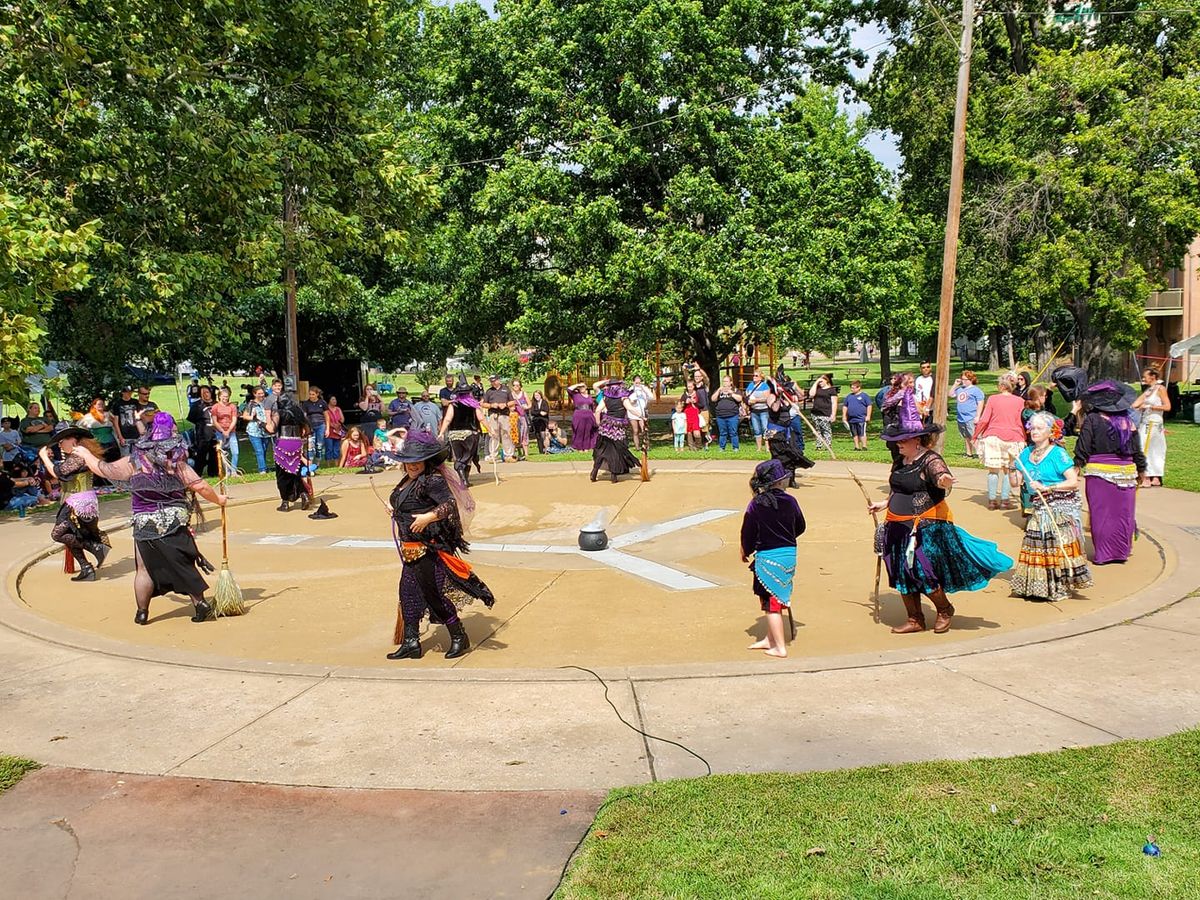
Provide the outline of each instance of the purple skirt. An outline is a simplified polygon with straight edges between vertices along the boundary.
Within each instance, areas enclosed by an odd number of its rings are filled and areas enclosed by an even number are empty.
[[[574,412],[572,418],[572,436],[571,447],[575,450],[591,450],[595,448],[598,434],[598,428],[595,421],[593,410],[585,408],[577,408]]]
[[[1087,476],[1085,480],[1085,488],[1090,514],[1090,523],[1094,551],[1093,562],[1100,564],[1126,561],[1131,553],[1133,537],[1136,525],[1135,516],[1135,488],[1125,487],[1097,476]]]

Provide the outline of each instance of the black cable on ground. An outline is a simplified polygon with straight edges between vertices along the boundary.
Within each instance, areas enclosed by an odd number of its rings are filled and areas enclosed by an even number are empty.
[[[592,675],[604,688],[604,698],[622,723],[645,738],[667,743],[682,749],[705,765],[706,769],[706,777],[712,775],[711,765],[704,757],[679,742],[653,735],[634,725],[625,719],[609,696],[609,687],[606,681],[591,669],[576,665],[558,666],[559,669],[575,669]],[[595,822],[606,807],[617,800],[629,799],[629,794],[608,798],[597,810],[593,818],[593,822],[585,831],[571,851],[564,863],[555,886],[547,896],[547,900],[551,900],[560,888],[571,863],[579,849],[590,833]]]
[[[597,673],[590,669],[576,665],[559,666],[558,669],[574,669],[585,672],[593,676],[604,688],[604,698],[614,711],[620,721],[628,727],[646,738],[670,744],[683,750],[701,762],[706,768],[706,776],[712,776],[711,766],[707,760],[699,754],[679,742],[650,734],[627,721],[620,712],[609,696],[609,686]]]

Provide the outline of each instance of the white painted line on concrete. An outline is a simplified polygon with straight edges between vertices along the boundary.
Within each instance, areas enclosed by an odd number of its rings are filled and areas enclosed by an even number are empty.
[[[354,539],[346,539],[330,544],[331,547],[340,548],[375,549],[394,549],[395,545],[393,541]]]
[[[609,539],[610,548],[620,548],[651,539],[735,514],[738,510],[713,509],[638,529]]]
[[[312,536],[304,535],[271,534],[260,537],[253,543],[263,545],[281,545],[290,546],[299,544],[309,539]]]
[[[665,565],[610,549],[590,552],[578,551],[582,555],[593,559],[627,574],[642,578],[658,585],[673,590],[681,591],[718,587],[714,583],[680,571]]]

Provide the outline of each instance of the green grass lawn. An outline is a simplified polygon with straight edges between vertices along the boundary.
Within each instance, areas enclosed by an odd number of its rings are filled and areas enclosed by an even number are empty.
[[[1200,730],[1164,738],[1005,759],[926,763],[805,774],[733,775],[667,782],[614,791],[603,806],[556,896],[566,898],[967,898],[1050,900],[1054,898],[1194,898],[1200,896]],[[1157,859],[1141,853],[1147,836],[1154,835],[1163,852]]]
[[[39,768],[39,764],[22,758],[0,755],[0,793],[17,784],[26,773],[34,769]]]

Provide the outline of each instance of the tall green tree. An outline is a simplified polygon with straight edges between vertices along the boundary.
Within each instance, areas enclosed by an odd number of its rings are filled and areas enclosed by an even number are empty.
[[[431,194],[410,161],[402,136],[389,128],[382,89],[395,61],[383,39],[390,7],[379,0],[254,0],[185,0],[170,4],[139,0],[79,6],[33,0],[0,12],[0,34],[5,42],[0,97],[0,147],[8,193],[47,210],[46,240],[57,230],[80,244],[68,264],[86,263],[86,275],[43,291],[33,327],[48,330],[54,356],[82,363],[72,380],[81,391],[106,388],[129,355],[205,354],[238,337],[243,325],[233,313],[240,295],[274,285],[281,298],[285,271],[336,300],[360,296],[363,275],[406,248],[408,226]]]
[[[1176,4],[1170,14],[1120,10],[1106,3],[1096,5],[1097,19],[1085,23],[1053,24],[1043,4],[985,10],[978,21],[972,60],[957,304],[958,325],[997,337],[1001,327],[1037,334],[1043,343],[1075,332],[1081,362],[1094,373],[1112,369],[1114,352],[1136,349],[1145,336],[1144,304],[1149,291],[1162,283],[1164,270],[1178,263],[1200,228],[1200,16],[1195,3]],[[905,163],[902,179],[904,203],[913,212],[941,219],[945,210],[956,65],[955,51],[935,16],[954,22],[957,8],[948,4],[881,0],[874,12],[898,38],[896,49],[877,64],[867,94],[876,123],[898,133]],[[940,279],[940,247],[930,247],[926,272]]]

